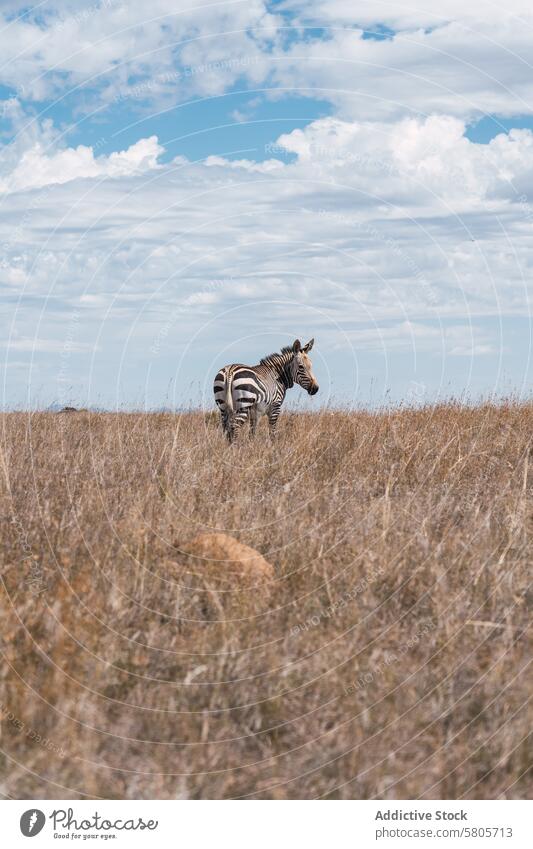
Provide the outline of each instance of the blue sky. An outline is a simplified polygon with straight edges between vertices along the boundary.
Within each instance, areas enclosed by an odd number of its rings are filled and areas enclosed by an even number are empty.
[[[141,3],[46,1],[38,6],[7,2],[0,12],[0,284],[4,408],[68,403],[115,408],[211,405],[211,378],[219,366],[232,361],[252,362],[296,338],[315,336],[314,360],[321,387],[317,401],[347,404],[418,403],[454,396],[530,395],[530,278],[533,205],[533,77],[528,59],[533,17],[527,3],[513,0],[502,11],[492,3],[446,0],[438,6],[419,0],[408,7],[373,1],[356,8],[347,0],[196,2],[153,0],[148,13]],[[293,403],[309,403],[294,392]]]

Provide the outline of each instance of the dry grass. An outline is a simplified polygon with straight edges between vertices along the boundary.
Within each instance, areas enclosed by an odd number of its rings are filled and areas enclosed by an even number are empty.
[[[528,566],[531,561],[533,406],[510,403],[469,409],[454,405],[371,414],[331,412],[282,416],[275,449],[261,432],[251,452],[246,441],[228,449],[213,419],[199,414],[5,414],[2,419],[2,520],[0,611],[2,627],[0,786],[4,795],[16,797],[205,798],[374,798],[521,798],[531,793],[526,670],[530,652]],[[220,590],[179,547],[208,529],[223,530],[262,553],[275,568],[277,578],[270,592],[245,586]]]

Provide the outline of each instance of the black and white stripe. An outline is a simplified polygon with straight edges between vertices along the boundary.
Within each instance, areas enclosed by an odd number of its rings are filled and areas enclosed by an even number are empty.
[[[215,401],[221,414],[222,424],[228,440],[232,442],[243,425],[249,420],[252,435],[256,429],[258,420],[263,414],[267,415],[271,435],[274,435],[278,417],[287,390],[292,388],[296,382],[314,396],[318,390],[318,384],[312,372],[312,366],[308,354],[315,340],[311,339],[303,348],[297,339],[294,344],[264,358],[255,366],[236,364],[229,365],[221,369],[216,376],[214,382]]]

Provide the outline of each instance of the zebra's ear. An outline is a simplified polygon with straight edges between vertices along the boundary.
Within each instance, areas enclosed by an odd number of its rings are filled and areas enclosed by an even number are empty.
[[[312,338],[303,348],[302,350],[306,353],[307,353],[313,348],[314,342],[314,338]]]
[[[301,343],[299,339],[296,339],[293,344],[292,349],[294,353],[298,353],[301,349]]]

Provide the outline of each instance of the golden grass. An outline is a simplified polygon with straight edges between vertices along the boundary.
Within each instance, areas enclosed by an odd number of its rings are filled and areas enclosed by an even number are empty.
[[[199,414],[5,414],[2,418],[2,520],[0,612],[2,637],[0,790],[10,797],[209,798],[462,798],[525,797],[532,791],[528,751],[529,567],[531,562],[533,406],[511,403],[466,408],[455,405],[375,413],[282,414],[277,445],[271,447],[263,427],[252,449],[246,439],[228,448],[214,418]],[[223,531],[258,550],[275,568],[276,580],[270,591],[246,585],[222,590],[202,575],[202,564],[180,550],[194,535],[211,530]]]

